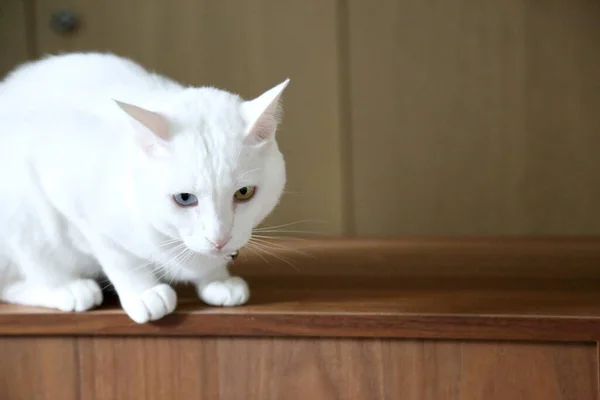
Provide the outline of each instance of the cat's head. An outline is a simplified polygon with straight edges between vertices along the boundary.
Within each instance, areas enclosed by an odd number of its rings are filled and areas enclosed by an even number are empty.
[[[280,97],[287,84],[287,80],[252,100],[245,101],[236,95],[212,88],[192,88],[183,90],[151,110],[123,102],[116,102],[133,123],[135,136],[134,142],[137,153],[132,194],[144,218],[157,229],[171,238],[180,239],[190,250],[208,255],[225,258],[246,244],[254,228],[273,210],[282,195],[286,175],[283,157],[278,148],[275,137],[281,114]]]

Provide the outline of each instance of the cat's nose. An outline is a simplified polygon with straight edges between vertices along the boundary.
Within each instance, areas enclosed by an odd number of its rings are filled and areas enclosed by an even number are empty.
[[[207,239],[216,249],[220,250],[224,248],[227,243],[231,240],[231,237],[227,237],[229,238],[219,238],[212,240]]]

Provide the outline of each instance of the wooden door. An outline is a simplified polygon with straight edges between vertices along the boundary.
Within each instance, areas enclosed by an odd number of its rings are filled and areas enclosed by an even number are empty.
[[[466,0],[442,1],[394,0],[348,0],[349,62],[352,147],[353,219],[356,233],[367,235],[421,234],[425,235],[540,234],[600,234],[600,226],[600,8],[596,1]]]

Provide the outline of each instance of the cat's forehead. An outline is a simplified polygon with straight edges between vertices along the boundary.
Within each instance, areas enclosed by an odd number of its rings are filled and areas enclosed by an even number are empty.
[[[190,89],[181,94],[179,103],[176,107],[176,112],[181,123],[197,129],[208,129],[217,133],[222,131],[226,133],[243,129],[244,122],[241,113],[241,109],[242,99],[237,95],[218,89],[205,87]]]
[[[241,100],[238,96],[221,90],[209,88],[201,88],[188,91],[183,102],[179,104],[178,127],[174,142],[175,150],[177,154],[176,169],[179,170],[180,178],[190,184],[193,180],[195,186],[217,189],[223,187],[235,186],[243,177],[250,178],[256,174],[247,172],[251,170],[260,171],[261,158],[257,151],[251,147],[244,145],[246,127],[240,111]]]
[[[233,187],[241,184],[245,184],[259,176],[262,170],[263,159],[252,147],[244,146],[241,140],[230,138],[226,140],[217,140],[213,137],[204,137],[200,135],[190,136],[179,142],[175,152],[176,157],[174,161],[178,183],[183,183],[188,186],[192,185],[199,190],[208,190],[212,191],[229,190]]]

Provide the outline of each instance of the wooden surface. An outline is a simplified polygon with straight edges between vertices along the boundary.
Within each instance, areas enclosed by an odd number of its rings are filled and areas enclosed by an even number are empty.
[[[78,400],[78,378],[76,373],[77,363],[77,352],[75,340],[68,338],[13,338],[0,337],[0,399],[5,400]]]
[[[472,343],[437,341],[354,340],[340,339],[275,339],[221,338],[217,339],[131,338],[83,338],[78,340],[81,375],[81,399],[90,400],[134,399],[245,399],[252,400],[307,399],[322,400],[339,399],[440,400],[444,399],[529,400],[597,400],[596,349],[593,344],[574,344]]]
[[[455,235],[552,234],[571,235],[600,233],[600,187],[598,183],[600,136],[600,45],[600,8],[597,2],[586,0],[429,1],[403,0],[378,1],[348,0],[348,13],[351,127],[353,215],[356,235]]]
[[[512,282],[445,280],[425,283],[413,280],[363,280],[359,282],[312,280],[300,283],[278,279],[266,282],[252,281],[253,296],[249,305],[231,309],[206,307],[193,297],[181,297],[177,312],[155,323],[138,325],[129,320],[113,299],[101,309],[81,314],[68,314],[45,310],[6,305],[0,306],[0,335],[162,335],[225,336],[374,337],[466,339],[586,341],[600,340],[600,281],[566,281],[547,285],[536,280]]]
[[[80,315],[9,305],[0,305],[0,335],[90,334],[95,335],[179,335],[388,337],[413,338],[587,341],[600,340],[600,239],[536,239],[458,240],[429,239],[389,241],[375,240],[299,241],[293,250],[305,253],[290,261],[300,272],[294,275],[260,273],[261,259],[241,257],[237,268],[249,279],[252,295],[248,306],[233,308],[216,308],[203,305],[188,288],[180,288],[180,299],[176,313],[156,323],[140,325],[131,322],[118,306],[115,298],[108,298],[103,308]],[[328,263],[336,253],[354,257],[349,269],[355,276],[345,275],[344,263]],[[328,274],[310,274],[302,265],[329,269]],[[270,267],[291,268],[280,260]],[[393,275],[375,272],[384,265]],[[328,259],[319,261],[319,254],[328,254]],[[289,253],[278,252],[278,257],[291,257]],[[481,271],[470,276],[464,271],[476,271],[478,267]],[[574,273],[568,278],[564,269]]]
[[[303,230],[341,234],[343,193],[341,183],[338,68],[336,18],[336,1],[255,0],[244,2],[219,2],[192,0],[129,0],[80,1],[76,0],[36,0],[35,26],[38,54],[87,50],[108,50],[134,59],[149,68],[165,74],[186,84],[215,86],[238,93],[247,98],[254,97],[289,77],[291,82],[283,97],[285,114],[278,138],[288,169],[288,183],[284,200],[266,224],[281,224],[301,220],[318,220],[324,223],[303,225]],[[52,13],[60,9],[72,9],[81,19],[81,27],[75,34],[59,35],[49,27]]]

